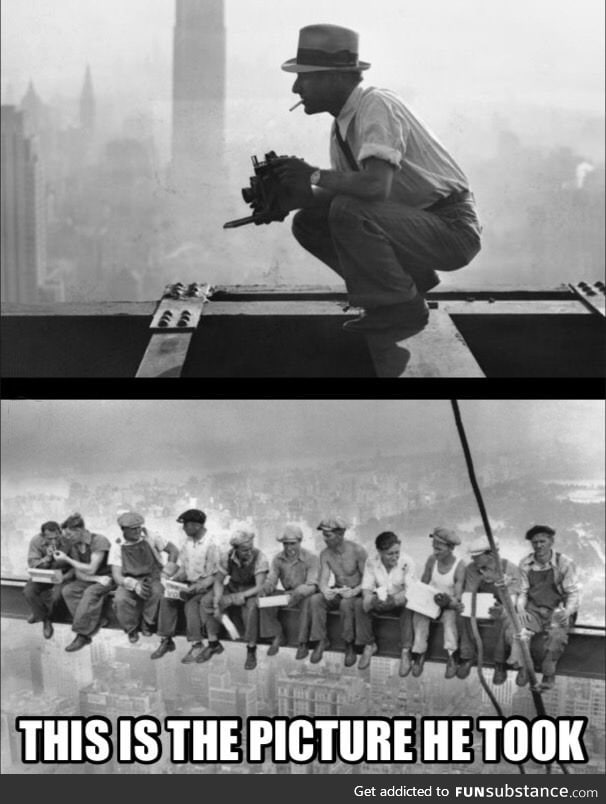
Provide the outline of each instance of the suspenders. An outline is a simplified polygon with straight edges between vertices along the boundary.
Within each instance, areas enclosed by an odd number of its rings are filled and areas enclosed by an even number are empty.
[[[356,161],[349,145],[346,140],[343,139],[339,129],[338,123],[335,120],[335,130],[337,142],[351,169],[358,173],[360,169]]]

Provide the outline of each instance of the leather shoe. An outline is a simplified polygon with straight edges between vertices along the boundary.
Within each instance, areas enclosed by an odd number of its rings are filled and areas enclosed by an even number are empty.
[[[507,679],[507,671],[505,665],[501,663],[495,664],[492,682],[495,685],[502,685]]]
[[[32,615],[30,615],[27,621],[28,624],[34,624],[40,621],[38,619],[33,613]]]
[[[247,648],[247,657],[245,662],[244,669],[249,670],[254,670],[257,666],[256,648]]]
[[[309,652],[309,646],[305,643],[300,643],[296,652],[295,659],[300,660],[304,659],[308,656]]]
[[[128,632],[128,637],[129,643],[134,644],[136,644],[139,640],[139,635],[138,630],[134,629],[132,631]]]
[[[413,677],[418,677],[422,674],[424,666],[425,658],[425,652],[416,656],[413,662],[412,673]]]
[[[145,637],[149,637],[153,635],[154,632],[152,628],[145,623],[141,623],[141,635]]]
[[[83,648],[92,642],[91,638],[84,635],[78,634],[74,639],[65,649],[66,652],[74,652],[79,650]]]
[[[358,664],[358,668],[362,670],[370,666],[372,656],[378,651],[376,644],[372,643],[364,647],[363,653],[360,659]]]
[[[447,661],[445,673],[445,678],[450,679],[455,677],[457,672],[457,663],[454,654],[449,654]]]
[[[404,678],[408,676],[411,671],[412,667],[411,655],[409,650],[403,649],[401,654],[401,658],[399,668],[399,676]]]
[[[322,658],[324,650],[328,648],[330,643],[326,640],[320,640],[315,647],[310,658],[310,662],[315,664],[320,662]]]
[[[45,620],[43,623],[43,635],[45,639],[49,639],[53,637],[54,629],[51,620]]]
[[[350,667],[355,665],[357,657],[355,651],[353,643],[346,643],[344,659],[344,667]]]
[[[224,650],[224,646],[218,641],[214,643],[209,643],[201,652],[196,659],[197,663],[203,663],[210,660],[213,657],[211,656],[221,654]]]
[[[518,671],[515,681],[516,685],[521,687],[525,686],[528,682],[528,675],[527,671],[525,667],[521,667]]]
[[[164,656],[168,652],[173,652],[176,648],[174,641],[170,638],[163,638],[160,643],[158,647],[150,656],[151,659],[158,659]]]
[[[186,664],[195,663],[202,652],[203,651],[203,647],[202,643],[194,643],[187,654],[181,659],[181,663]]]
[[[471,669],[473,663],[472,660],[464,660],[459,663],[456,673],[457,678],[464,679],[468,677],[470,673]]]
[[[277,635],[273,640],[267,651],[267,656],[272,656],[276,655],[279,651],[281,643],[281,635]]]

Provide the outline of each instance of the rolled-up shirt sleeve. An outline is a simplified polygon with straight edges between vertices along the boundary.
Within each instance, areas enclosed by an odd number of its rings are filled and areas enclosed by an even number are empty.
[[[365,567],[361,584],[362,590],[372,592],[376,589],[378,585],[376,575],[372,561],[368,560]]]
[[[405,146],[409,133],[405,120],[395,114],[383,97],[371,94],[363,100],[355,122],[359,128],[357,140],[361,143],[356,159],[360,163],[369,158],[376,158],[387,162],[399,169],[404,157]]]

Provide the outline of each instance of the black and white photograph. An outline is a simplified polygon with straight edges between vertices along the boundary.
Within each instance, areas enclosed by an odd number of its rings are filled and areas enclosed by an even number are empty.
[[[604,773],[604,403],[590,400],[422,400],[106,400],[15,400],[2,402],[2,758],[3,772],[56,774],[468,774],[482,771],[479,747],[474,762],[409,763],[341,760],[332,763],[279,761],[280,744],[259,763],[171,762],[167,744],[158,761],[148,765],[71,763],[23,764],[16,717],[104,717],[116,728],[117,718],[297,718],[508,717],[587,718],[582,738],[588,758],[579,764],[499,761],[492,769],[498,774]]]
[[[287,799],[335,800],[599,798],[605,779],[605,473],[605,8],[602,0],[189,0],[1,0],[0,307],[1,553],[1,768],[23,800],[49,796],[48,775],[96,775],[85,794]],[[174,788],[171,776],[205,776]]]
[[[583,378],[604,376],[604,7],[601,0],[436,0],[432,2],[332,0],[2,0],[2,349],[4,378],[98,378],[317,377],[328,378]]]

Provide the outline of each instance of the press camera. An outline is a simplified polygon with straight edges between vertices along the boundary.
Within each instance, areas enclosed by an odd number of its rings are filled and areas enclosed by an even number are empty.
[[[289,214],[283,210],[288,204],[288,191],[280,182],[274,170],[276,160],[288,157],[279,157],[272,151],[265,155],[265,161],[260,162],[255,155],[252,158],[255,174],[250,180],[250,186],[243,189],[242,194],[244,201],[253,209],[253,215],[245,218],[229,222],[224,225],[224,229],[231,229],[254,223],[255,225],[268,224],[275,221],[283,221]]]

